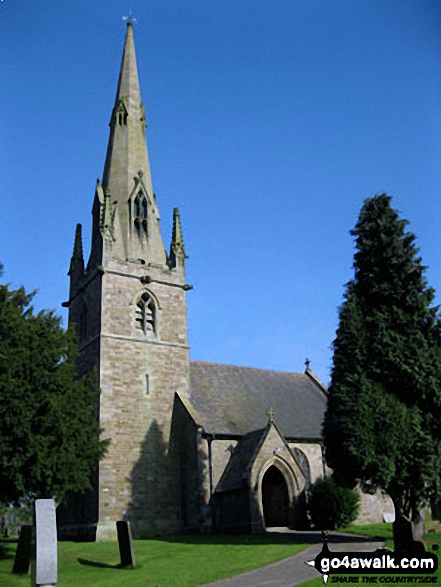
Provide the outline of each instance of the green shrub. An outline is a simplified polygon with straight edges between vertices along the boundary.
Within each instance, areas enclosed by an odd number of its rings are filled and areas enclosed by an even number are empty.
[[[348,525],[356,519],[359,505],[359,496],[355,490],[339,486],[331,476],[326,478],[320,478],[311,486],[308,496],[308,512],[315,529],[330,530]]]

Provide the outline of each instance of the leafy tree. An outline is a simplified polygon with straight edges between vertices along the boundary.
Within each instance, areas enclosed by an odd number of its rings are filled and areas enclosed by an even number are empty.
[[[324,426],[324,438],[327,461],[338,481],[351,484],[360,481],[371,488],[381,487],[391,495],[397,516],[405,516],[412,520],[415,528],[420,519],[421,508],[435,493],[441,465],[441,327],[437,309],[431,305],[434,298],[434,290],[427,285],[413,234],[404,230],[407,224],[391,207],[391,198],[384,194],[365,200],[358,222],[351,234],[356,237],[356,251],[354,259],[354,278],[347,284],[344,302],[340,309],[340,321],[334,345],[333,366],[328,405]]]
[[[99,440],[100,431],[96,416],[99,389],[95,377],[78,380],[75,372],[76,346],[73,334],[62,329],[59,318],[52,311],[42,311],[35,315],[31,304],[34,294],[27,294],[23,288],[12,290],[6,285],[0,286],[0,500],[13,502],[26,495],[51,498],[61,502],[69,490],[82,491],[90,488],[91,474],[99,458],[104,454],[106,443]]]
[[[350,524],[356,519],[359,506],[359,496],[357,492],[350,488],[339,486],[332,477],[318,478],[311,487],[308,494],[308,510],[315,529],[326,530],[331,530],[344,527]]]

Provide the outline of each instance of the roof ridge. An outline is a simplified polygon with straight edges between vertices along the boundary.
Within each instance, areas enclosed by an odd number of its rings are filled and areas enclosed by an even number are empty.
[[[307,376],[304,372],[284,371],[272,369],[267,369],[256,367],[252,367],[239,365],[235,365],[224,363],[213,362],[209,361],[191,360],[190,364],[210,365],[233,368],[243,370],[249,370],[270,373],[275,373],[285,375]]]

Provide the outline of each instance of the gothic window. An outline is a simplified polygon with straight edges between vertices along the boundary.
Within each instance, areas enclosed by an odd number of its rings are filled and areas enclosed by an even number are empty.
[[[123,112],[119,117],[119,123],[122,127],[122,125],[126,126],[127,124],[127,119],[128,117],[127,112]]]
[[[134,223],[135,227],[139,234],[147,234],[147,200],[145,196],[141,190],[134,199],[133,208]]]
[[[151,333],[154,334],[156,333],[156,308],[153,300],[149,294],[146,291],[141,297],[137,304],[136,318],[137,326],[145,334]]]
[[[291,449],[297,462],[305,477],[306,481],[306,486],[308,487],[310,483],[311,479],[311,474],[309,462],[307,457],[305,453],[300,449],[295,447]]]
[[[126,126],[127,124],[128,114],[123,102],[121,100],[117,109],[115,113],[115,122],[120,126]]]

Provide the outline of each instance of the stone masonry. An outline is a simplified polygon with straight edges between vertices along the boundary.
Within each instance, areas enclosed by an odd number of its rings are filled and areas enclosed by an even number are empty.
[[[152,186],[145,134],[146,122],[139,86],[132,27],[129,22],[115,103],[110,122],[110,135],[102,183],[97,184],[93,209],[93,228],[91,253],[86,269],[82,256],[81,227],[77,228],[70,273],[69,321],[76,325],[80,347],[79,371],[81,375],[97,368],[101,387],[99,414],[104,437],[112,440],[107,454],[99,466],[97,540],[116,539],[115,521],[130,519],[133,535],[140,536],[174,531],[178,526],[178,499],[175,479],[176,469],[169,445],[174,393],[188,394],[189,359],[187,333],[185,267],[185,253],[178,213],[175,209],[172,241],[169,256],[165,250],[159,227],[160,218]]]
[[[161,235],[159,209],[152,185],[146,138],[146,118],[140,92],[132,25],[128,23],[115,101],[110,120],[110,133],[102,180],[97,182],[92,211],[92,242],[88,263],[84,263],[81,226],[77,226],[70,268],[69,321],[77,329],[79,348],[78,372],[80,376],[97,371],[101,392],[98,414],[104,437],[111,443],[94,479],[94,491],[83,500],[73,495],[59,519],[62,536],[116,540],[116,521],[129,521],[134,538],[169,533],[179,530],[263,531],[269,520],[304,529],[306,521],[305,494],[310,484],[326,473],[320,437],[327,396],[326,389],[307,366],[304,375],[190,361],[187,331],[185,263],[186,256],[178,208],[174,210],[170,249],[166,252]],[[364,520],[371,517],[377,503],[371,500],[362,511]],[[287,511],[280,517],[273,511]]]

